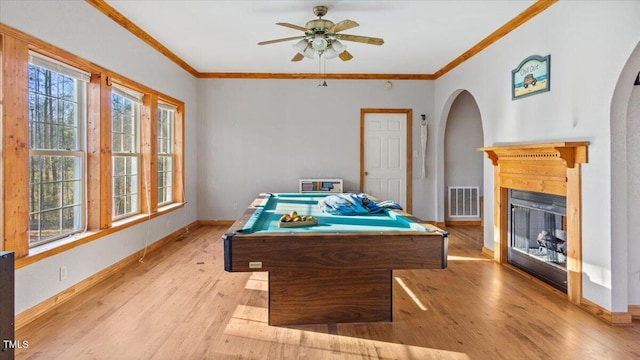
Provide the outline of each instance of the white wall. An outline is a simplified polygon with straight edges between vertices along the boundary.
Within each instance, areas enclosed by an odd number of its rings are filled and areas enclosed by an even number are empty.
[[[448,220],[448,186],[479,186],[481,195],[483,191],[483,162],[484,154],[476,149],[483,146],[483,133],[480,113],[472,94],[464,90],[456,97],[451,106],[446,123],[444,143],[444,182],[446,219]],[[467,218],[466,220],[479,220],[479,218]],[[451,220],[462,220],[459,218]]]
[[[420,114],[426,114],[429,119],[433,111],[433,81],[394,81],[392,90],[384,90],[383,80],[327,80],[329,87],[317,87],[317,80],[202,80],[199,85],[201,123],[198,131],[199,175],[198,191],[200,199],[198,213],[201,219],[213,220],[220,219],[227,220],[236,219],[260,192],[298,192],[298,178],[330,177],[344,179],[346,190],[359,190],[360,108],[413,108],[413,148],[418,154],[413,166],[413,213],[426,221],[435,217],[435,207],[432,172],[421,180]],[[433,169],[433,156],[427,167]]]
[[[0,22],[33,36],[168,95],[185,102],[186,112],[186,139],[196,139],[197,112],[196,79],[84,1],[8,1],[2,0],[0,4]],[[196,192],[196,145],[194,141],[186,141],[185,195],[188,203],[184,208],[54,256],[19,269],[16,273],[16,314],[21,312],[58,293],[144,247],[147,242],[154,242],[181,227],[196,220],[197,203]],[[67,266],[68,278],[62,282],[58,279],[59,266]]]
[[[640,86],[634,86],[630,99],[628,111],[626,141],[628,147],[626,159],[627,171],[627,190],[626,194],[627,204],[627,217],[626,238],[628,242],[627,254],[620,254],[627,257],[628,265],[628,270],[629,304],[640,304],[640,260],[640,222],[638,221],[638,214],[640,214],[640,98]],[[640,65],[636,69],[636,73],[640,72]],[[628,81],[629,77],[624,79]],[[640,44],[638,48],[640,50]]]
[[[464,88],[474,95],[482,115],[485,146],[512,143],[547,142],[557,140],[585,140],[590,142],[588,163],[582,166],[583,183],[582,226],[583,249],[583,297],[614,312],[627,312],[627,294],[613,287],[612,279],[626,279],[627,271],[613,273],[614,265],[628,260],[626,255],[611,256],[617,240],[611,236],[611,222],[610,108],[614,89],[621,71],[640,37],[640,2],[622,1],[560,1],[449,73],[437,80],[435,95],[436,118],[441,122],[436,130],[441,133],[452,97]],[[512,101],[510,93],[510,72],[525,58],[534,54],[543,56],[551,54],[551,91],[522,99]],[[486,216],[485,246],[493,250],[493,230],[490,217]],[[485,189],[493,189],[493,168],[489,160],[485,160]],[[493,214],[493,191],[485,191],[485,214]],[[442,159],[438,157],[438,171],[442,169]],[[613,302],[613,296],[623,301]],[[443,149],[440,143],[436,149]]]

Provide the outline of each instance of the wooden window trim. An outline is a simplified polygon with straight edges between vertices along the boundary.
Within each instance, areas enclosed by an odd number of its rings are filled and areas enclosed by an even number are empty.
[[[144,96],[143,100],[141,118],[141,141],[140,148],[142,159],[142,166],[140,179],[143,190],[141,196],[141,211],[144,213],[153,213],[158,211],[157,194],[157,176],[152,175],[157,173],[157,140],[153,140],[157,138],[157,116],[158,96],[155,94],[149,94]]]
[[[111,151],[111,94],[106,80],[108,76],[108,72],[103,71],[92,75],[88,97],[87,136],[87,168],[88,172],[87,187],[87,199],[88,213],[87,230],[106,229],[110,228],[112,224],[112,206],[101,206],[101,199],[110,199],[112,183],[111,178],[112,168]]]
[[[182,203],[186,201],[184,191],[184,166],[185,162],[184,158],[185,134],[184,117],[185,113],[183,102],[178,103],[174,102],[172,103],[177,104],[177,108],[174,119],[174,162],[173,169],[174,173],[173,178],[173,196],[174,202]],[[157,202],[157,197],[155,199]]]
[[[3,183],[0,191],[3,195],[2,227],[2,241],[0,249],[15,252],[17,269],[135,225],[184,207],[184,103],[178,100],[133,81],[4,24],[0,24],[0,67],[2,81],[0,111],[2,118],[2,169]],[[29,249],[28,228],[28,161],[29,157],[28,140],[28,69],[29,50],[35,51],[46,56],[92,73],[87,92],[86,148],[87,158],[87,194],[86,205],[88,210],[87,231]],[[111,80],[145,94],[141,110],[142,124],[141,151],[143,184],[149,184],[149,188],[142,187],[142,213],[119,220],[112,220],[111,191],[112,176],[111,165],[111,90],[109,85]],[[158,207],[157,200],[157,178],[153,174],[157,173],[156,153],[157,104],[158,98],[177,106],[175,122],[176,134],[175,147],[174,202]]]
[[[15,260],[15,268],[18,269],[44,259],[61,253],[125,229],[171,212],[184,207],[185,203],[173,203],[158,210],[158,212],[150,214],[140,214],[123,219],[119,221],[115,221],[111,227],[107,229],[90,230],[76,235],[54,241],[31,249],[27,255],[21,258]]]
[[[29,153],[28,130],[28,43],[3,34],[1,55],[2,61],[2,133],[2,160],[3,213],[2,246],[4,250],[14,251],[16,259],[29,253],[28,235],[29,222],[28,217],[28,170]]]

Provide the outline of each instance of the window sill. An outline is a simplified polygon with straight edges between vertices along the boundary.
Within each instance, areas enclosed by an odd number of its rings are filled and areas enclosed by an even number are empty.
[[[28,255],[15,261],[15,269],[21,268],[41,260],[58,254],[71,249],[90,242],[151,219],[168,213],[180,208],[184,207],[185,203],[182,202],[178,203],[173,203],[159,208],[158,211],[152,214],[141,214],[114,221],[111,227],[106,229],[98,229],[90,230],[38,246],[30,249]]]

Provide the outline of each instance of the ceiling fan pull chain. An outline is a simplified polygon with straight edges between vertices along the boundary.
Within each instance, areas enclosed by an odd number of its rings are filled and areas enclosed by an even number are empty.
[[[326,87],[327,86],[326,77],[326,56],[322,56],[323,64],[323,82],[322,86]]]
[[[322,86],[322,79],[321,75],[322,67],[321,68],[322,60],[322,55],[318,56],[319,62],[318,79],[318,86]]]

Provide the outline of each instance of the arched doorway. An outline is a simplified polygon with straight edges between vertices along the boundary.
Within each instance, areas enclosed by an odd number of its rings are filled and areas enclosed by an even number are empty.
[[[483,132],[480,111],[474,98],[468,91],[464,90],[455,96],[451,104],[446,121],[444,135],[444,189],[444,198],[445,224],[450,225],[480,225],[482,218],[483,170],[483,154],[476,150],[483,146]]]
[[[611,231],[612,247],[612,263],[616,264],[612,276],[612,310],[616,312],[629,312],[635,318],[640,318],[640,264],[636,261],[640,254],[640,240],[637,236],[640,231],[640,224],[635,220],[640,209],[640,149],[640,85],[634,85],[640,81],[640,42],[631,54],[619,78],[611,103],[611,161],[612,227]]]

